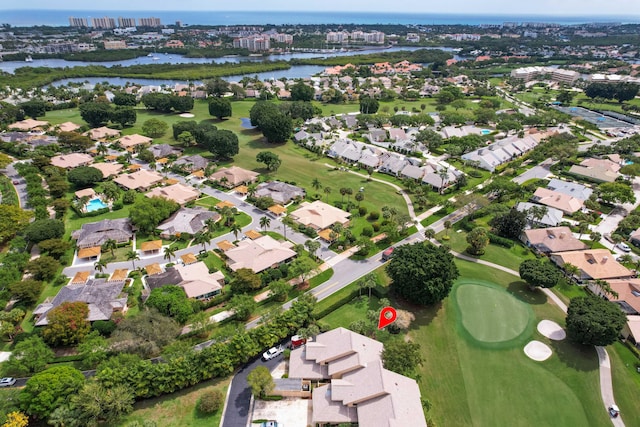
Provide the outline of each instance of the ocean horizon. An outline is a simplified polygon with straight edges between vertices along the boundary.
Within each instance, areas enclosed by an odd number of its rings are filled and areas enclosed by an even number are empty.
[[[508,22],[529,22],[568,25],[603,22],[612,23],[640,23],[640,16],[568,16],[477,14],[430,14],[363,12],[311,12],[253,11],[162,11],[74,10],[1,10],[0,24],[8,24],[15,27],[48,26],[69,26],[69,17],[87,18],[108,16],[113,18],[124,17],[136,18],[149,17],[159,17],[163,25],[173,25],[177,20],[187,25],[276,25],[299,24],[309,25],[320,24],[341,24],[372,25],[376,24],[431,25],[498,25]]]

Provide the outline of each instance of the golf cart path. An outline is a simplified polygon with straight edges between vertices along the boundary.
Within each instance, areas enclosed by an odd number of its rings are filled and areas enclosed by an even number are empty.
[[[612,381],[610,358],[605,348],[600,346],[596,346],[596,351],[598,356],[599,362],[600,389],[602,400],[607,411],[611,405],[615,405]],[[509,268],[486,261],[477,259],[451,250],[452,255],[460,259],[480,264],[506,272],[517,277],[520,277],[518,272]],[[542,288],[542,290],[563,312],[567,313],[567,306],[562,300],[549,289]],[[610,417],[612,424],[617,427],[625,427],[621,414],[616,418]]]

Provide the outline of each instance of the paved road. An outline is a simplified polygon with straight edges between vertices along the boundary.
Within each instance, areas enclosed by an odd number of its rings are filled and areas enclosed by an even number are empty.
[[[19,206],[24,209],[28,209],[26,187],[26,181],[19,175],[14,166],[16,162],[13,162],[7,166],[6,171],[6,176],[13,181],[17,181],[19,183],[14,185],[14,186],[18,195]]]
[[[251,390],[247,383],[247,375],[254,369],[259,366],[265,366],[271,371],[283,360],[283,356],[280,355],[275,358],[266,362],[259,359],[249,363],[239,370],[233,378],[230,387],[223,414],[223,420],[220,427],[247,427],[248,421],[251,397]]]

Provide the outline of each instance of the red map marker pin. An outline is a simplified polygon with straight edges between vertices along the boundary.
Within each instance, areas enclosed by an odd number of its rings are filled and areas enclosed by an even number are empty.
[[[381,310],[379,319],[378,328],[382,329],[395,321],[397,317],[397,314],[395,309],[391,307],[386,307]]]

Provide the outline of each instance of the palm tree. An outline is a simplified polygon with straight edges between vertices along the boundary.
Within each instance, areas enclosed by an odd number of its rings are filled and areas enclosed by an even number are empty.
[[[312,188],[313,188],[317,191],[322,188],[322,186],[320,182],[317,178],[314,178],[311,184]]]
[[[208,232],[213,233],[217,227],[217,222],[215,218],[213,216],[205,221],[205,225],[207,229]]]
[[[132,261],[132,266],[134,271],[136,269],[135,262],[135,261],[140,259],[138,252],[133,250],[129,250],[126,254],[126,259]]]
[[[331,192],[331,188],[327,186],[328,187],[324,187],[324,192],[326,195],[326,203],[328,203],[328,197]]]
[[[177,249],[171,245],[164,248],[164,259],[171,261],[172,258],[175,257],[175,253]]]
[[[631,255],[629,254],[624,254],[619,258],[620,262],[627,264],[629,264],[633,262],[633,259]]]
[[[350,197],[353,193],[353,189],[351,188],[347,188],[346,187],[345,192],[347,196],[347,202],[349,205],[350,199]]]
[[[249,197],[253,197],[255,194],[257,190],[257,184],[255,183],[251,183],[247,188],[247,196]]]
[[[116,241],[112,239],[108,239],[102,246],[102,250],[107,251],[107,250],[111,252],[112,257],[116,258],[115,257],[114,251],[117,247],[117,243]]]
[[[581,222],[578,225],[579,239],[580,241],[582,239],[582,235],[588,231],[589,229],[589,224],[586,222]]]
[[[241,230],[241,226],[238,224],[234,222],[230,227],[230,230],[234,235],[236,241],[238,238],[238,234],[239,234]]]
[[[607,296],[612,298],[617,300],[619,298],[619,294],[611,288],[609,283],[608,282],[604,280],[598,279],[599,280],[595,280],[594,284],[601,288],[605,295]]]
[[[311,255],[315,258],[315,252],[319,249],[321,245],[318,241],[309,239],[304,244],[307,249]]]
[[[94,269],[101,273],[103,272],[107,265],[107,262],[102,259],[100,259],[94,263]]]
[[[448,239],[449,235],[448,230],[451,229],[452,225],[451,221],[447,220],[448,221],[445,221],[443,225],[445,229],[445,235]]]
[[[210,242],[211,238],[211,233],[207,231],[198,231],[194,236],[194,243],[197,245],[202,245],[205,250],[206,250],[206,245]]]
[[[594,244],[599,241],[602,237],[601,233],[597,232],[592,232],[590,235],[591,244],[591,248],[593,248]]]
[[[441,168],[438,172],[438,176],[440,177],[442,181],[440,189],[440,193],[441,195],[444,191],[444,188],[445,182],[448,178],[449,175],[448,170],[447,168]]]
[[[436,234],[435,230],[434,230],[431,228],[427,228],[426,230],[425,228],[424,234],[425,238],[429,240],[435,238]]]
[[[563,271],[564,271],[568,278],[572,278],[578,275],[580,271],[580,270],[576,265],[569,263],[565,263],[562,267]]]
[[[271,221],[269,217],[265,216],[262,216],[259,221],[260,225],[266,233],[266,228],[270,226]]]
[[[345,202],[344,201],[344,196],[346,195],[347,191],[348,190],[344,187],[341,187],[339,190],[339,191],[341,195],[341,203]]]
[[[364,193],[362,192],[357,192],[355,195],[355,199],[358,203],[358,209],[360,206],[360,202],[364,200]]]
[[[220,215],[221,215],[224,221],[225,226],[229,226],[230,220],[233,216],[233,210],[228,206],[224,206],[220,211]]]

